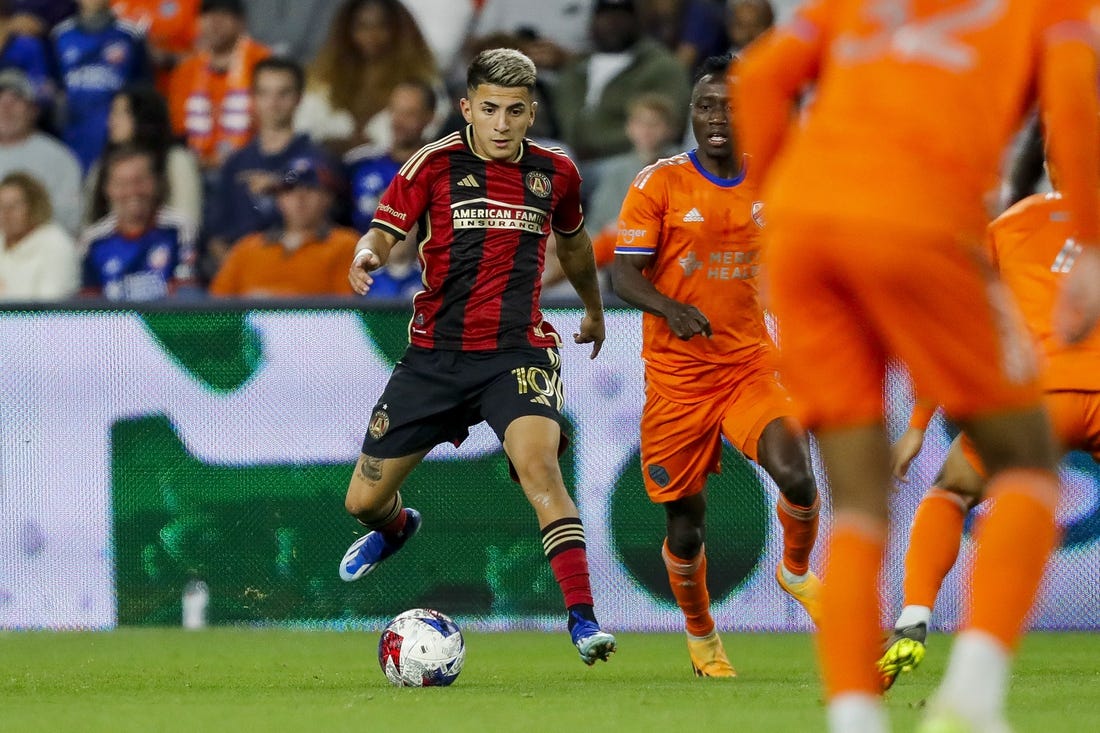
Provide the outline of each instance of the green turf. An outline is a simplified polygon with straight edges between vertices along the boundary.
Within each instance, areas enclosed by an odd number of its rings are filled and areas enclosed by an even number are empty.
[[[224,628],[195,632],[166,629],[131,629],[101,633],[0,633],[0,731],[355,731],[359,733],[421,731],[561,733],[610,730],[679,733],[714,731],[823,731],[824,719],[809,637],[800,635],[725,635],[727,648],[741,676],[733,681],[697,680],[691,677],[681,636],[664,634],[621,634],[619,653],[608,663],[586,669],[561,633],[467,634],[467,666],[453,688],[419,690],[390,688],[376,664],[376,633],[233,629]],[[1095,730],[1100,684],[1100,634],[1033,634],[1026,640],[1016,667],[1010,699],[1010,718],[1020,733]],[[896,731],[911,731],[920,717],[920,706],[943,667],[947,638],[933,637],[927,661],[913,676],[901,679],[887,700]]]

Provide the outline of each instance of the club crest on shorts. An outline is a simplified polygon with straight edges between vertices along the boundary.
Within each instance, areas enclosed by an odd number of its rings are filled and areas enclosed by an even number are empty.
[[[526,176],[525,183],[527,188],[538,197],[543,198],[549,198],[552,190],[550,178],[540,171],[531,171]]]
[[[369,423],[368,432],[371,437],[376,440],[381,439],[388,431],[390,424],[390,419],[386,411],[382,409],[378,409],[373,414]]]
[[[670,481],[670,476],[667,470],[663,466],[656,464],[651,464],[647,466],[647,472],[649,476],[654,482],[658,486],[662,488],[666,487]]]
[[[751,214],[753,220],[759,227],[763,228],[765,227],[764,206],[764,202],[760,201],[757,201],[752,203]]]

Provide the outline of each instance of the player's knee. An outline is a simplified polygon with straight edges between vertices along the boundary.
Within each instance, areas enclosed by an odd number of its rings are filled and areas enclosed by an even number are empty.
[[[688,560],[695,558],[702,549],[705,533],[702,527],[684,524],[669,525],[667,536],[669,552],[677,558]]]
[[[561,473],[556,454],[551,450],[531,446],[514,452],[510,458],[522,485],[549,486],[561,483]]]
[[[788,466],[777,471],[773,477],[780,491],[789,503],[797,506],[808,507],[813,504],[817,497],[817,491],[815,479],[809,469],[801,466]]]

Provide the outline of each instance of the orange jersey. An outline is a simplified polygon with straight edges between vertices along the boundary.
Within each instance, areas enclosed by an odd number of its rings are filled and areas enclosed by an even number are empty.
[[[1071,346],[1064,344],[1054,334],[1052,318],[1062,279],[1069,271],[1082,246],[1074,240],[1068,207],[1060,194],[1033,195],[1018,203],[988,226],[987,242],[1002,279],[1012,292],[1022,312],[1028,329],[1035,339],[1043,357],[1041,381],[1045,390],[1067,390],[1100,391],[1100,329],[1096,329],[1086,340]]]
[[[758,297],[758,260],[763,213],[747,164],[737,179],[720,179],[705,171],[692,153],[682,153],[644,168],[634,180],[621,209],[615,254],[652,256],[643,273],[664,296],[696,306],[711,322],[713,337],[696,336],[685,342],[673,334],[662,317],[643,313],[643,357],[647,366],[647,380],[670,399],[689,400],[702,398],[727,383],[734,375],[729,368],[771,347]]]
[[[1005,147],[1037,89],[1048,141],[1048,155],[1057,168],[1076,234],[1082,241],[1096,241],[1100,226],[1095,197],[1100,175],[1100,123],[1097,119],[1095,28],[1087,22],[1094,0],[811,0],[786,24],[754,42],[730,76],[742,147],[763,169],[771,168],[764,197],[773,221],[794,212],[962,236],[979,243]],[[813,100],[799,124],[790,125],[793,102],[809,83],[816,83]]]
[[[151,46],[177,54],[188,53],[193,49],[197,32],[199,8],[199,0],[112,0],[111,8],[118,17],[133,23],[143,30]]]

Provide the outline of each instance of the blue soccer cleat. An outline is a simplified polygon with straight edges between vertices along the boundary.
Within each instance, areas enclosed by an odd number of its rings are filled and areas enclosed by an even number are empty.
[[[614,636],[601,630],[597,622],[581,618],[578,614],[573,614],[572,619],[574,623],[570,631],[572,640],[579,653],[581,660],[587,665],[591,666],[598,660],[607,661],[611,654],[616,651],[616,644]]]
[[[405,526],[399,538],[388,540],[379,531],[372,531],[359,538],[349,547],[340,564],[339,573],[342,580],[350,582],[358,579],[375,569],[379,564],[399,550],[418,530],[421,524],[421,515],[414,508],[404,508],[407,515]]]

